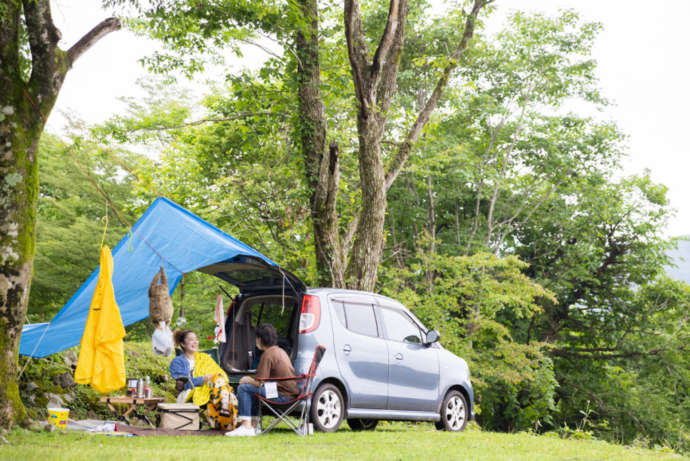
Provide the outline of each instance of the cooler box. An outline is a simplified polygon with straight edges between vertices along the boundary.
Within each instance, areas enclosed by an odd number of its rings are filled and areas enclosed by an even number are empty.
[[[199,430],[200,426],[199,411],[199,407],[191,403],[158,403],[158,408],[160,419],[159,427],[164,429],[187,430]]]

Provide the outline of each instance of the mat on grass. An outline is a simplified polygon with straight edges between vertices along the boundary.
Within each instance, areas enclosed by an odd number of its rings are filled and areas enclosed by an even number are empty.
[[[133,434],[137,436],[217,436],[223,436],[226,431],[218,430],[209,430],[211,429],[195,431],[158,428],[150,428],[126,425],[119,422],[117,428],[118,432],[125,432]]]

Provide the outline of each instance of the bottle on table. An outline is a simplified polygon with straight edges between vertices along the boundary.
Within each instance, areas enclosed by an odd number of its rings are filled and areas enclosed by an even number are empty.
[[[153,395],[153,393],[151,385],[151,381],[149,376],[146,376],[145,378],[144,393],[144,397],[147,398],[151,398]]]

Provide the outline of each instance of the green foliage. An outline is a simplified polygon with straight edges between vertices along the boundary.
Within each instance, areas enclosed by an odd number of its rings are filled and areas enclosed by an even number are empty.
[[[446,256],[421,253],[418,263],[412,264],[409,270],[388,269],[383,271],[381,291],[406,302],[427,326],[440,330],[443,346],[466,359],[470,368],[478,406],[478,420],[482,427],[493,430],[522,430],[539,427],[542,423],[553,424],[552,415],[556,408],[554,399],[557,385],[551,360],[544,353],[542,344],[521,344],[514,341],[509,330],[513,320],[524,318],[541,309],[537,303],[542,298],[555,301],[552,294],[526,277],[522,272],[526,265],[514,257],[501,259],[494,255],[481,253],[471,256]]]
[[[126,361],[125,365],[127,377],[136,378],[143,378],[148,375],[151,380],[151,385],[155,396],[164,397],[168,402],[175,401],[177,394],[174,381],[170,375],[169,371],[170,357],[166,357],[158,356],[152,352],[150,339],[144,342],[137,342],[127,341],[125,344],[125,351]],[[125,392],[121,390],[112,393],[121,395]]]

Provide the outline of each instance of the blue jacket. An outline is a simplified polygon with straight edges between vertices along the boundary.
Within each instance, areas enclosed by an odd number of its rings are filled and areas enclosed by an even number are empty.
[[[170,372],[174,380],[182,377],[191,377],[192,371],[189,367],[189,362],[183,354],[181,354],[173,359],[170,364]],[[191,381],[193,381],[195,387],[204,385],[204,379],[202,375],[198,377],[193,377]],[[184,389],[191,389],[193,384],[189,381],[184,384]]]

